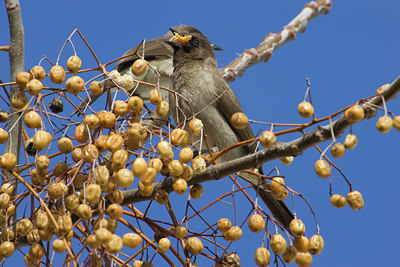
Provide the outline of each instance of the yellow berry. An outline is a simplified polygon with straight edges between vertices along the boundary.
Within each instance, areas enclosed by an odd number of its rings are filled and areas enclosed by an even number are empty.
[[[131,72],[136,76],[141,76],[146,73],[147,69],[147,62],[143,59],[136,59],[131,68]]]
[[[61,84],[65,81],[66,75],[65,71],[64,70],[61,66],[57,65],[56,65],[52,67],[49,73],[49,77],[52,82],[56,84]]]
[[[275,134],[271,131],[264,131],[260,137],[259,136],[259,140],[262,146],[265,148],[271,147],[276,142],[276,138]]]
[[[270,261],[270,253],[267,248],[262,247],[258,247],[260,248],[257,248],[255,253],[254,256],[255,263],[259,266],[268,266]]]
[[[81,59],[77,56],[71,56],[67,61],[67,69],[74,74],[76,74],[80,69],[82,65]]]
[[[384,133],[386,133],[390,131],[393,125],[393,121],[389,116],[385,115],[379,118],[376,124],[376,126],[379,132]]]
[[[319,255],[322,251],[324,247],[324,242],[323,238],[319,235],[314,235],[309,239],[308,246],[308,251],[313,255]]]
[[[282,254],[283,254],[287,246],[287,243],[284,237],[280,234],[276,234],[271,237],[271,241],[270,242],[272,251],[277,255]]]
[[[302,117],[306,118],[311,117],[314,113],[314,109],[310,102],[302,101],[298,106],[298,112]]]
[[[77,76],[73,76],[69,78],[66,83],[66,91],[71,94],[77,95],[78,94],[83,90],[85,83],[83,79],[81,77]]]
[[[312,257],[310,253],[308,252],[297,252],[296,258],[296,262],[299,267],[308,267],[312,265]]]
[[[361,106],[357,105],[353,105],[353,106],[347,109],[344,114],[346,120],[350,123],[355,123],[360,121],[363,119],[365,115],[364,110]]]
[[[344,143],[344,147],[347,149],[353,149],[357,144],[358,143],[357,136],[353,134],[348,134],[345,139]]]
[[[357,210],[361,209],[364,205],[363,197],[362,196],[360,192],[356,191],[352,191],[348,193],[346,199],[347,202],[352,209]]]
[[[316,174],[321,178],[326,178],[330,176],[331,174],[331,168],[327,162],[321,159],[317,161],[316,162],[314,166]]]
[[[301,220],[299,219],[293,219],[290,224],[289,227],[290,232],[296,237],[300,237],[300,236],[304,235],[305,231],[305,226]]]
[[[231,118],[231,123],[233,126],[234,127],[238,129],[243,129],[247,127],[248,125],[248,120],[247,116],[244,113],[240,112],[236,112],[238,113],[234,113]]]
[[[333,206],[337,208],[343,208],[346,204],[346,198],[343,196],[339,194],[335,194],[331,196],[330,201]]]
[[[340,158],[344,156],[345,152],[345,148],[344,145],[343,145],[339,143],[335,143],[330,149],[332,156],[336,158]]]
[[[37,80],[42,81],[46,75],[44,68],[41,66],[38,65],[34,66],[31,70],[31,71],[35,79],[39,79]]]
[[[31,79],[26,85],[26,89],[28,93],[29,94],[34,96],[40,94],[43,87],[43,86],[40,80],[36,79]]]
[[[197,255],[201,253],[203,249],[204,248],[202,243],[201,240],[196,237],[191,237],[187,239],[185,249],[190,253],[194,255]]]

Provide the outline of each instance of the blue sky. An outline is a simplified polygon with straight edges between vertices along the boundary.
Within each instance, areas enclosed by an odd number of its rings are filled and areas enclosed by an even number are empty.
[[[369,0],[365,1],[334,1],[330,14],[318,17],[309,24],[304,34],[298,34],[297,39],[278,49],[268,63],[259,64],[247,70],[243,76],[231,84],[249,118],[261,121],[303,123],[308,121],[297,114],[297,104],[302,100],[306,87],[305,78],[310,77],[314,106],[318,117],[326,116],[362,98],[375,94],[375,90],[383,84],[392,82],[400,73],[398,68],[400,35],[399,5],[398,1],[388,0],[384,4]],[[29,68],[37,64],[44,54],[55,61],[62,45],[73,30],[78,27],[90,44],[99,58],[104,62],[117,58],[144,38],[149,39],[165,34],[169,27],[181,24],[193,25],[206,34],[210,41],[223,47],[224,51],[216,53],[219,65],[224,66],[237,57],[243,50],[257,46],[268,32],[277,32],[298,14],[307,1],[158,1],[43,1],[21,1],[22,13],[25,29],[26,53],[25,66]],[[316,213],[325,242],[325,249],[321,255],[314,257],[314,266],[394,266],[399,235],[394,228],[400,218],[397,195],[400,185],[398,167],[400,144],[399,139],[400,133],[394,129],[385,135],[375,129],[376,117],[353,126],[353,131],[358,137],[359,143],[355,150],[347,151],[344,158],[334,160],[350,180],[354,188],[363,194],[365,206],[361,211],[353,211],[348,206],[342,209],[334,209],[329,202],[329,180],[322,180],[314,174],[313,166],[319,155],[315,149],[310,149],[295,159],[291,166],[283,166],[278,160],[265,164],[264,169],[269,170],[277,166],[287,179],[286,183],[307,198]],[[246,230],[242,239],[231,247],[231,251],[237,251],[242,261],[242,266],[254,266],[253,255],[256,248],[261,245],[263,236],[250,233]],[[307,237],[315,234],[315,224],[311,214],[302,200],[295,198],[297,216],[307,224]],[[203,201],[211,201],[219,194],[232,190],[230,185],[221,181],[205,184],[206,195]],[[4,1],[0,3],[0,45],[7,45],[9,38]],[[348,188],[338,172],[334,171],[332,176],[334,193],[348,193]],[[233,210],[219,206],[207,215],[213,223],[221,216],[233,217]],[[9,81],[7,53],[0,51],[0,78]],[[174,195],[177,210],[184,212],[186,197]],[[243,202],[243,210],[239,208],[239,218],[243,221],[252,207]],[[399,99],[388,103],[388,109],[400,115]],[[280,141],[288,141],[300,135],[281,136]],[[72,49],[68,47],[63,55],[64,64]],[[80,48],[77,55],[87,56],[87,50]],[[261,129],[262,125],[253,125],[254,133]],[[201,208],[205,204],[199,202],[196,207]],[[212,262],[206,261],[204,266],[210,266]],[[323,143],[320,147],[324,148],[330,143]],[[87,65],[94,64],[89,58]],[[338,141],[343,142],[344,136]]]

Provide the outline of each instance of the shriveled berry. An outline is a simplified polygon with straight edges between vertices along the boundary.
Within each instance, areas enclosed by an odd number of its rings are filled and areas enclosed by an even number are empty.
[[[64,105],[62,101],[61,102],[60,98],[56,97],[57,98],[54,98],[50,101],[49,106],[50,110],[55,113],[59,113],[63,111]]]
[[[363,208],[364,204],[363,198],[360,192],[358,191],[352,191],[347,194],[346,200],[350,207],[355,210],[359,210],[359,209]]]
[[[190,192],[190,196],[194,199],[198,199],[203,195],[204,191],[204,187],[200,184],[194,184],[190,189],[189,194]]]
[[[164,205],[165,204],[169,201],[169,196],[168,192],[162,189],[160,189],[156,191],[155,196],[155,201],[160,204]]]
[[[282,253],[282,258],[284,262],[288,263],[292,263],[295,259],[297,254],[297,251],[295,247],[293,246],[287,246],[283,254]]]

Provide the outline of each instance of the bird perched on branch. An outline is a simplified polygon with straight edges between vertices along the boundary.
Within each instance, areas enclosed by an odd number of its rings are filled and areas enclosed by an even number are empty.
[[[169,40],[173,35],[170,31],[163,36],[159,37],[143,42],[143,44],[136,46],[127,51],[123,56],[127,56],[119,61],[115,67],[115,69],[122,75],[127,74],[131,76],[136,80],[142,81],[153,84],[158,84],[163,87],[170,89],[172,89],[172,79],[173,67],[172,63],[173,53],[173,49],[165,41]],[[127,91],[135,90],[133,94],[142,98],[145,102],[149,102],[149,91],[155,87],[142,84],[138,84],[138,86],[135,85]],[[134,75],[131,70],[132,65],[140,58],[138,55],[142,56],[151,66],[147,68],[146,72],[139,76]],[[90,94],[90,99],[88,96],[78,107],[79,110],[83,111],[90,105],[98,99],[101,95]],[[185,25],[179,25],[173,29],[175,29],[183,34],[187,34],[190,35],[195,28]],[[218,45],[212,45],[214,50],[222,50]],[[168,95],[168,92],[161,90],[164,98]],[[76,109],[71,115],[71,116],[77,113]]]
[[[167,43],[174,48],[173,65],[173,89],[184,97],[176,100],[170,97],[170,102],[171,112],[177,126],[178,125],[194,117],[199,119],[203,122],[204,128],[205,140],[212,148],[216,147],[221,150],[231,145],[254,137],[253,131],[249,125],[243,129],[234,128],[230,123],[232,115],[237,112],[244,112],[237,98],[231,88],[219,73],[216,58],[213,49],[208,40],[201,32],[192,27],[189,34],[182,34],[176,29],[171,29],[174,35]],[[245,180],[250,181],[277,221],[278,219],[287,229],[293,217],[292,213],[282,201],[277,201],[269,191],[268,193],[266,182],[260,182],[259,178],[251,176],[243,172],[239,175],[245,176]],[[256,145],[254,142],[252,145],[236,148],[223,155],[220,160],[225,162],[245,156],[256,151]],[[261,188],[257,188],[258,184],[262,184]],[[178,110],[175,103],[179,105]]]

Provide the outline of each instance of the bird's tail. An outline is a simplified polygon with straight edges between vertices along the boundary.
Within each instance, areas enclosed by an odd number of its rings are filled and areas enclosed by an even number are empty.
[[[255,190],[261,199],[265,204],[271,212],[273,217],[277,220],[288,230],[290,223],[294,218],[293,214],[283,201],[276,199],[272,194],[269,189],[269,184],[265,182],[260,183],[259,178],[249,174],[245,172],[241,172],[240,175],[245,181],[253,185],[254,190]]]

